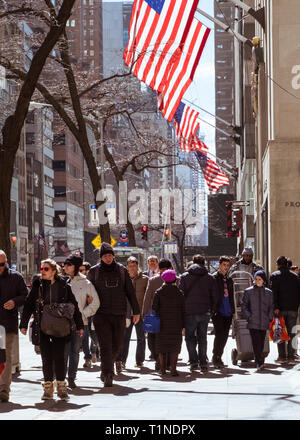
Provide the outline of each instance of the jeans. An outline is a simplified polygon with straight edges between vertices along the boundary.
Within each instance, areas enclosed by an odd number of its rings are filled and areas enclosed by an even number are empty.
[[[65,347],[65,367],[66,375],[67,375],[69,379],[71,379],[75,380],[77,372],[79,360],[79,356],[81,339],[79,335],[76,330],[72,330],[71,332],[70,339],[67,343]]]
[[[214,326],[215,334],[213,350],[213,358],[217,360],[217,359],[222,357],[225,345],[228,339],[229,332],[232,320],[232,316],[229,317],[218,314],[212,317],[212,321]]]
[[[136,358],[136,364],[142,364],[145,360],[145,333],[143,329],[143,322],[144,321],[140,320],[135,326],[136,333],[137,337]],[[133,322],[131,322],[130,326],[125,330],[122,350],[121,351],[116,361],[121,361],[125,364],[128,356],[130,340],[132,332],[133,326]]]
[[[84,359],[89,361],[92,357],[92,353],[93,354],[97,352],[97,348],[98,342],[96,331],[91,329],[88,325],[84,327],[84,333],[82,339],[82,347],[84,355]],[[89,347],[89,344],[89,338],[91,338],[91,343]]]
[[[6,360],[5,367],[0,378],[0,391],[5,391],[10,392],[10,387],[12,379],[12,367],[13,353],[14,347],[17,343],[18,335],[14,333],[6,333]]]
[[[65,349],[67,342],[67,338],[63,337],[59,338],[49,336],[40,331],[40,348],[42,360],[42,364],[44,379],[45,382],[49,381],[53,381],[54,377],[54,369],[55,373],[56,380],[60,381],[64,381],[66,376],[65,359]]]
[[[278,348],[278,354],[280,358],[284,358],[288,357],[290,359],[294,358],[295,355],[297,350],[294,349],[292,345],[292,341],[295,336],[295,333],[292,333],[292,328],[296,325],[297,321],[298,313],[297,311],[282,311],[281,310],[280,315],[284,318],[288,334],[291,338],[290,341],[286,342],[282,342],[279,344],[277,344]],[[286,353],[286,349],[287,347],[287,351]]]
[[[189,355],[189,360],[190,364],[200,364],[201,367],[207,365],[207,358],[206,354],[207,348],[207,333],[208,325],[210,318],[211,314],[209,312],[201,315],[186,315],[185,334],[185,339],[187,348]],[[198,344],[198,354],[196,349]],[[195,332],[197,332],[197,336],[195,336]]]
[[[114,362],[116,361],[120,351],[122,348],[123,341],[125,328],[125,315],[98,314],[94,316],[93,320],[98,339],[100,346],[101,367],[103,376],[113,374],[114,370]]]
[[[249,329],[250,334],[252,342],[255,360],[256,364],[261,365],[264,363],[264,355],[263,353],[264,349],[264,345],[266,333],[266,330],[253,329]]]

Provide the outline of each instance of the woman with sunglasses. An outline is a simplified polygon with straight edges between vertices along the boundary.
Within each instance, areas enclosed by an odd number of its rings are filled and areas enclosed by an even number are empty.
[[[43,382],[44,393],[41,400],[52,399],[54,390],[54,373],[56,378],[57,394],[62,400],[68,400],[67,385],[65,379],[66,374],[64,357],[65,347],[68,341],[69,337],[57,337],[49,336],[42,332],[40,326],[41,318],[40,307],[38,307],[40,295],[44,305],[51,303],[49,302],[64,303],[70,302],[75,305],[74,318],[75,324],[78,332],[82,336],[84,327],[78,305],[70,286],[65,278],[60,275],[60,269],[54,260],[47,259],[42,261],[40,270],[41,276],[34,281],[30,292],[25,302],[20,324],[19,327],[22,334],[26,335],[28,323],[32,314],[34,314],[33,333],[35,337],[39,336],[39,342],[42,360],[42,365],[44,377],[44,384]]]

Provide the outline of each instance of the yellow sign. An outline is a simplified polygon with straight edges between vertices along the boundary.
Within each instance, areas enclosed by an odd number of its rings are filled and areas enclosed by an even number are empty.
[[[92,241],[91,243],[92,243],[95,248],[100,248],[101,244],[101,238],[99,233]],[[110,235],[111,241],[110,245],[111,244],[112,246],[116,246],[114,245],[118,242],[111,236]]]

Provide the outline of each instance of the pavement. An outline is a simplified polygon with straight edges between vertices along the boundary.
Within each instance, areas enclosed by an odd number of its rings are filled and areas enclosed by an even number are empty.
[[[162,421],[191,420],[300,420],[300,363],[294,366],[277,364],[273,361],[277,358],[277,346],[271,341],[269,355],[266,360],[266,369],[262,372],[257,372],[254,363],[231,365],[231,350],[236,347],[235,340],[230,337],[222,360],[228,366],[222,370],[216,370],[210,362],[208,373],[204,374],[199,371],[190,373],[187,363],[188,357],[184,340],[178,365],[179,377],[172,377],[168,374],[164,380],[154,369],[154,362],[149,360],[149,350],[146,351],[146,360],[142,369],[135,368],[135,358],[136,336],[133,330],[129,356],[125,370],[115,378],[113,388],[104,388],[100,378],[100,365],[95,363],[90,369],[83,369],[83,353],[80,353],[79,369],[76,382],[79,387],[69,392],[70,400],[66,402],[58,400],[42,401],[42,381],[41,358],[35,352],[27,336],[20,334],[19,340],[21,369],[20,374],[14,376],[11,388],[10,403],[0,403],[0,420],[105,420],[109,421],[122,420],[158,420]],[[211,360],[213,336],[208,334],[208,355]]]

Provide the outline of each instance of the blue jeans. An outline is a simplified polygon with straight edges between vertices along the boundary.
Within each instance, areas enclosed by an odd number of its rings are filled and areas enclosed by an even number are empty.
[[[70,339],[67,343],[65,347],[65,367],[66,375],[70,379],[71,379],[75,380],[77,372],[79,360],[79,355],[80,349],[81,339],[76,330],[72,330],[71,332]]]
[[[189,360],[190,364],[200,364],[200,366],[207,366],[207,358],[206,354],[207,348],[207,333],[208,325],[211,315],[208,311],[208,313],[201,315],[186,315],[185,334],[185,339],[187,348],[189,355]],[[197,343],[198,345],[198,354],[197,351]]]
[[[136,333],[137,337],[136,358],[136,364],[142,364],[145,360],[145,345],[146,347],[145,338],[145,333],[143,329],[143,321],[140,319],[138,323],[135,326]],[[131,322],[130,326],[127,328],[125,330],[122,349],[118,356],[117,361],[126,362],[128,356],[130,340],[132,332],[133,326],[133,322]]]
[[[84,355],[84,359],[89,361],[92,357],[92,353],[93,354],[97,352],[97,348],[98,342],[96,331],[91,329],[88,325],[84,327],[84,333],[82,339],[82,348]],[[89,336],[91,339],[91,343],[89,347],[89,344]]]

